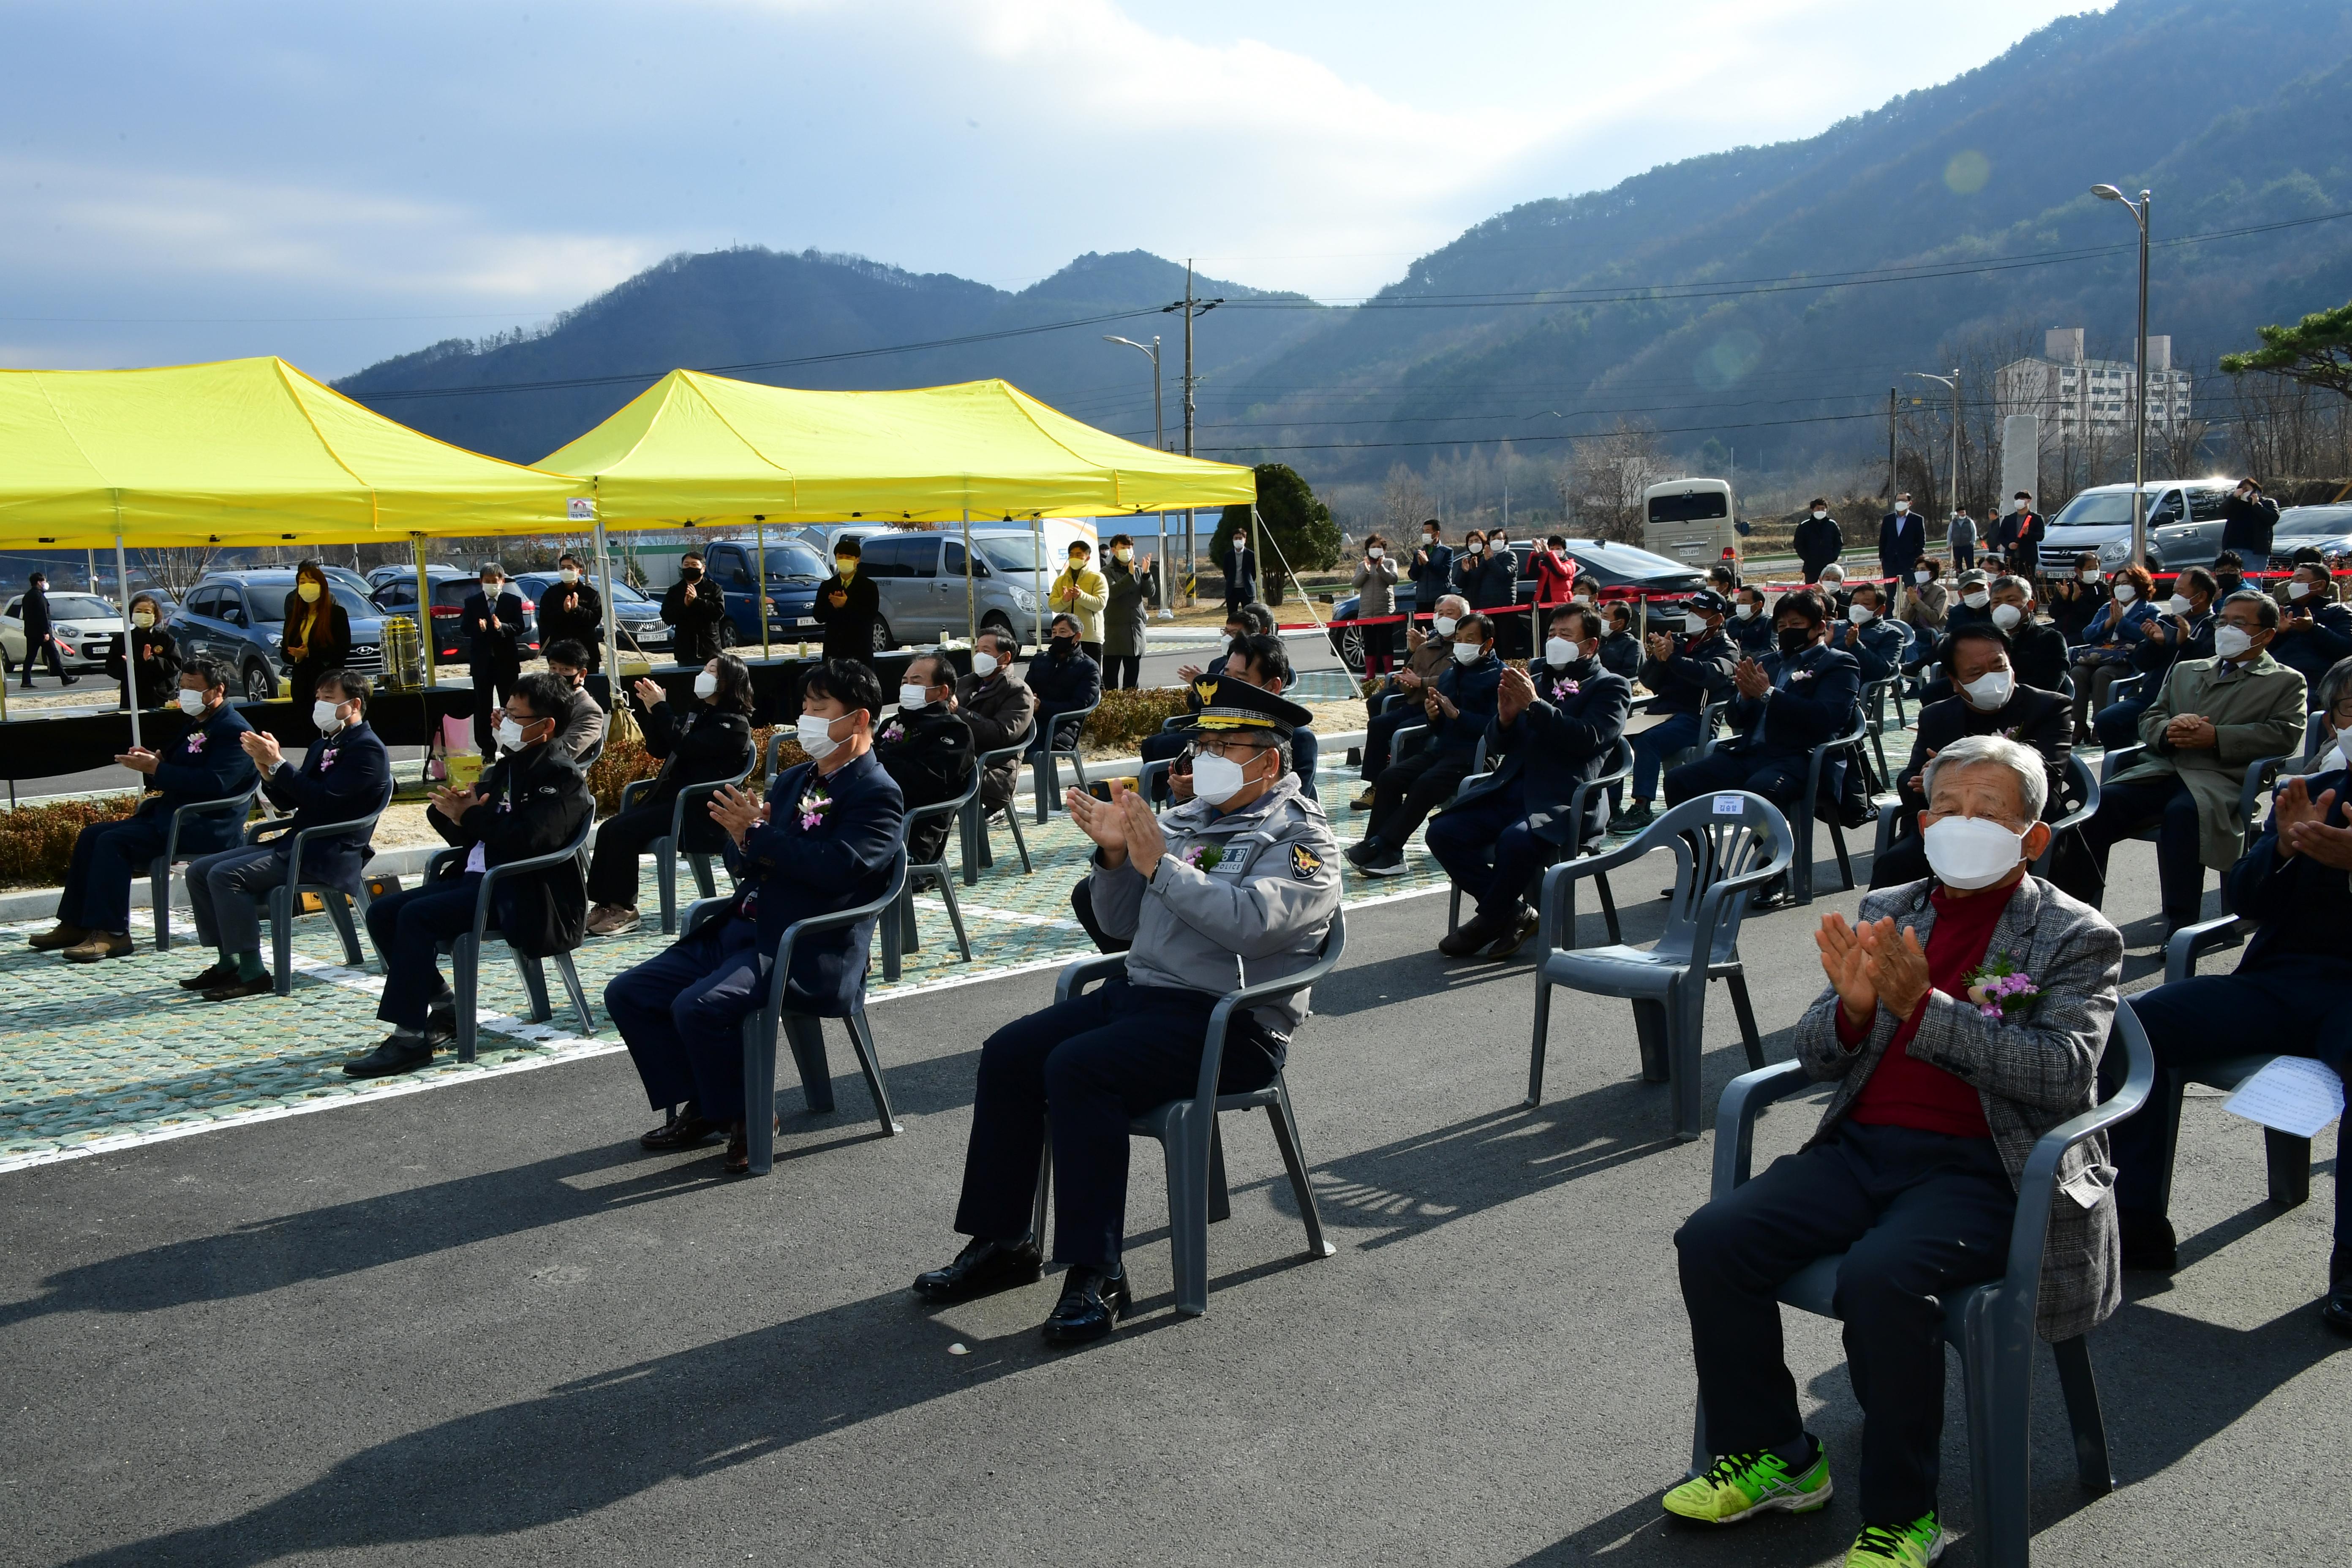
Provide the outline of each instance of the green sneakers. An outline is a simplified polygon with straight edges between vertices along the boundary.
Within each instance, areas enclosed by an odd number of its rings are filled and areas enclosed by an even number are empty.
[[[1805,1513],[1823,1507],[1832,1498],[1832,1481],[1824,1447],[1816,1442],[1814,1462],[1800,1474],[1791,1475],[1780,1457],[1769,1451],[1720,1456],[1704,1475],[1672,1489],[1663,1499],[1665,1510],[1682,1518],[1714,1525],[1731,1524],[1769,1510]]]
[[[1864,1527],[1846,1557],[1845,1568],[1927,1568],[1942,1559],[1947,1542],[1937,1515],[1932,1511],[1905,1526],[1895,1529],[1874,1525]]]

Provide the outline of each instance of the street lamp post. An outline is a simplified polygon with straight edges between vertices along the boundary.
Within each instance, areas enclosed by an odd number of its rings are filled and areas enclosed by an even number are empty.
[[[1160,337],[1156,333],[1150,347],[1133,340],[1111,334],[1102,334],[1103,342],[1128,346],[1146,354],[1151,362],[1154,382],[1154,401],[1155,450],[1166,451],[1162,418],[1162,379],[1160,368]],[[1154,582],[1163,584],[1167,568],[1166,549],[1166,514],[1164,510],[1159,513],[1159,541],[1157,563],[1163,576]]]
[[[1913,377],[1935,381],[1950,388],[1952,395],[1952,419],[1950,487],[1951,511],[1955,516],[1959,510],[1961,408],[1961,367],[1956,367],[1948,376],[1928,373],[1907,373]]]
[[[2092,187],[2093,195],[2124,205],[2134,217],[2139,235],[2137,334],[2136,347],[2135,452],[2131,559],[2134,565],[2147,565],[2147,518],[2144,494],[2147,374],[2147,314],[2151,192],[2142,189],[2136,203],[2116,185],[2103,184]]]

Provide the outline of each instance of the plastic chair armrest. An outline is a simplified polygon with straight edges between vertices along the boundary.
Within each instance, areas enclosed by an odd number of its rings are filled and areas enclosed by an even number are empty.
[[[187,804],[174,809],[168,823],[164,858],[168,864],[177,862],[177,845],[184,820],[205,816],[220,815],[234,811],[241,812],[248,810],[258,787],[254,787],[238,795]]]
[[[2038,1286],[2045,1235],[2060,1159],[2070,1147],[2136,1113],[2148,1098],[2154,1079],[2153,1054],[2135,1057],[2125,1081],[2115,1096],[2044,1133],[2033,1146],[2020,1178],[2017,1215],[2012,1230],[2006,1278],[2021,1287],[2029,1281]],[[2037,1290],[2022,1290],[2025,1312],[2032,1313]]]
[[[659,782],[657,777],[631,782],[624,786],[619,801],[619,810],[624,811],[629,810],[650,791]]]
[[[1711,1196],[1720,1198],[1748,1179],[1752,1162],[1753,1130],[1763,1110],[1771,1103],[1813,1086],[1801,1063],[1791,1059],[1738,1076],[1726,1086],[1718,1104]]]
[[[1055,998],[1057,1005],[1080,994],[1086,986],[1124,973],[1126,966],[1125,954],[1107,954],[1080,960],[1064,967],[1057,978]]]
[[[1345,946],[1343,912],[1335,909],[1319,955],[1305,969],[1271,980],[1244,986],[1224,994],[1211,1014],[1194,1098],[1203,1107],[1213,1109],[1223,1046],[1233,1015],[1264,1001],[1293,994],[1320,982],[1337,966]]]
[[[903,846],[898,850],[888,886],[879,898],[854,908],[805,918],[787,926],[780,937],[761,1015],[768,1038],[781,1026],[782,1005],[788,983],[792,953],[799,937],[852,926],[865,920],[878,917],[897,900],[906,885],[908,859]]]
[[[2165,984],[2168,984],[2194,976],[2198,959],[2204,953],[2220,948],[2239,921],[2235,915],[2226,915],[2219,918],[2185,926],[2176,931],[2167,942],[2165,952]]]

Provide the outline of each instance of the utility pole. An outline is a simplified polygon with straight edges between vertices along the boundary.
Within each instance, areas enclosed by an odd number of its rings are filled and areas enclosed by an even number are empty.
[[[1181,379],[1184,456],[1194,457],[1195,389],[1193,322],[1196,317],[1224,302],[1222,297],[1203,301],[1195,300],[1193,260],[1188,258],[1184,298],[1163,308],[1161,313],[1184,311],[1184,366]],[[1188,508],[1185,515],[1186,584],[1197,582],[1196,509]]]
[[[1890,386],[1888,410],[1888,444],[1887,494],[1890,511],[1895,497],[1900,493],[1897,474],[1896,444],[1897,398],[1896,389]]]
[[[2147,366],[2147,314],[2151,195],[2143,188],[2136,204],[2113,184],[2093,186],[2092,195],[2124,205],[2133,216],[2138,230],[2138,305],[2136,351],[2135,447],[2131,561],[2134,565],[2146,565],[2147,505],[2145,494],[2146,409]]]

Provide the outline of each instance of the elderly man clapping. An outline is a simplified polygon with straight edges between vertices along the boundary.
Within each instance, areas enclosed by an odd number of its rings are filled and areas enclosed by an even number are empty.
[[[1854,927],[1832,913],[1816,935],[1829,984],[1797,1026],[1797,1052],[1812,1078],[1839,1080],[1821,1127],[1805,1148],[1697,1212],[1675,1237],[1713,1466],[1665,1495],[1668,1512],[1724,1525],[1769,1510],[1808,1512],[1826,1503],[1832,1484],[1823,1445],[1803,1429],[1794,1384],[1782,1359],[1778,1288],[1812,1259],[1843,1251],[1836,1293],[1853,1384],[1865,1417],[1860,1465],[1862,1532],[1848,1561],[1924,1568],[1942,1549],[1936,1486],[1945,1380],[1942,1297],[2003,1272],[2021,1169],[2038,1137],[2093,1104],[2097,1066],[2116,1005],[2123,938],[2101,915],[2028,872],[2047,840],[2044,759],[1999,734],[1957,740],[1927,766],[1921,834],[1932,878],[1869,894]],[[2078,1335],[2120,1304],[2115,1206],[2097,1181],[2106,1148],[2097,1136],[2066,1152],[2047,1232],[2040,1328],[2053,1341]]]

